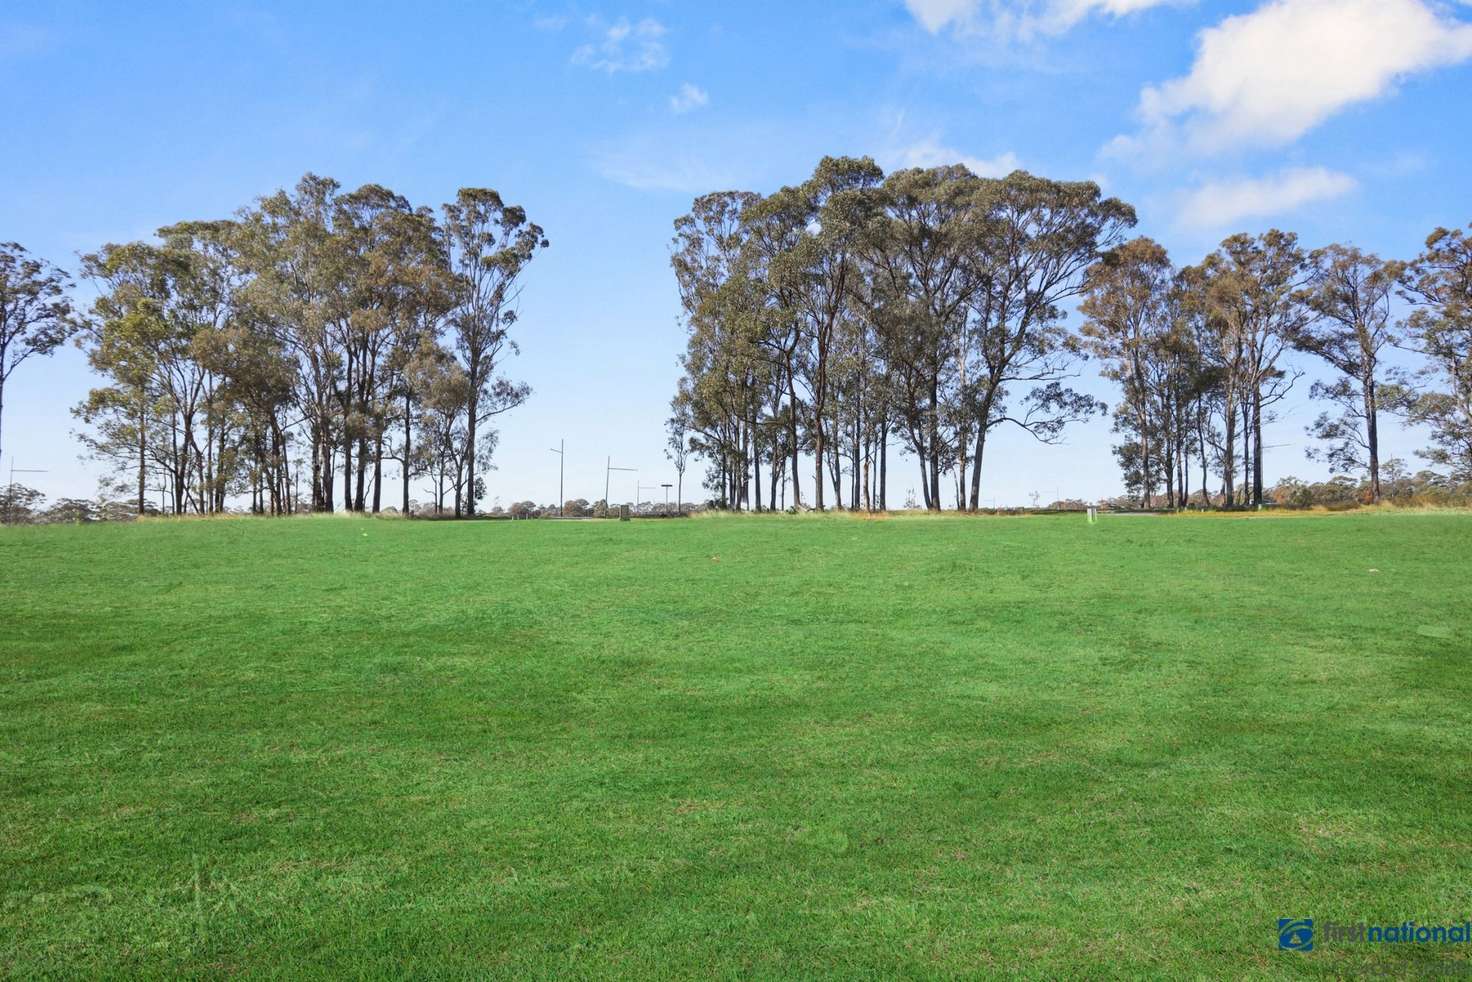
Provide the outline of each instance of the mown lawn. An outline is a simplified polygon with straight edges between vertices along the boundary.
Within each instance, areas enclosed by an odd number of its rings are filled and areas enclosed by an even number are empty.
[[[151,522],[128,526],[0,529],[0,974],[549,977],[1254,976],[1471,971],[1472,946],[1320,944],[1312,954],[1278,951],[1278,917],[1458,923],[1472,914],[1472,515],[1444,513],[1282,517],[928,518],[703,519],[680,522],[415,523],[349,518]]]

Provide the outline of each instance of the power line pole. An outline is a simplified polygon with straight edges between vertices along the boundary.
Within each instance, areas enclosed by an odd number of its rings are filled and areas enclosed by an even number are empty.
[[[560,440],[560,448],[549,448],[551,453],[552,452],[559,456],[559,496],[558,500],[559,510],[559,517],[564,517],[564,483],[565,461],[565,439]]]
[[[34,474],[47,473],[48,471],[41,469],[35,469],[17,468],[13,457],[11,463],[9,481],[6,498],[6,512],[4,516],[4,521],[9,522],[14,503],[15,487],[15,474],[19,473],[26,474]]]
[[[48,473],[48,471],[41,469],[36,469],[16,468],[14,459],[12,458],[10,469],[9,485],[13,487],[15,483],[15,473],[22,473],[37,474],[40,473]]]
[[[611,463],[611,457],[607,458],[605,481],[605,497],[604,499],[605,509],[611,509],[610,494],[610,476],[612,471],[634,472],[637,473],[637,468],[619,467],[614,467]]]

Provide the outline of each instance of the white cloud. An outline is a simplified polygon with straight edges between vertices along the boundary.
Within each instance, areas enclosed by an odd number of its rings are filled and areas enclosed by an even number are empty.
[[[642,72],[663,68],[668,62],[668,54],[663,39],[667,29],[658,21],[647,17],[635,23],[623,18],[607,26],[600,19],[592,18],[588,24],[598,35],[595,41],[584,44],[575,50],[572,57],[573,63],[610,73],[623,72]]]
[[[953,23],[964,24],[972,20],[979,6],[979,0],[905,0],[905,5],[926,30],[935,34]]]
[[[989,29],[998,33],[1023,36],[1062,33],[1091,15],[1100,14],[1119,17],[1158,6],[1192,1],[1188,0],[904,0],[908,10],[927,31],[935,34],[949,27],[961,33],[972,33]]]
[[[676,93],[669,98],[670,110],[676,114],[684,114],[707,106],[709,102],[708,92],[689,82],[683,82]]]
[[[881,155],[881,164],[888,170],[919,167],[927,168],[961,163],[975,174],[984,177],[1002,177],[1020,168],[1021,164],[1016,154],[1008,151],[991,158],[980,158],[968,155],[944,145],[935,137],[929,137]]]
[[[1355,190],[1358,185],[1353,176],[1319,167],[1297,167],[1283,170],[1269,177],[1236,179],[1207,182],[1186,194],[1181,206],[1180,221],[1184,226],[1200,229],[1222,228],[1246,218],[1257,218],[1289,212],[1308,203],[1336,198]]]
[[[1424,0],[1274,0],[1249,13],[1228,18],[1199,34],[1196,58],[1189,74],[1143,90],[1139,110],[1145,129],[1140,135],[1116,138],[1105,151],[1125,155],[1168,149],[1183,141],[1193,152],[1209,153],[1244,144],[1276,146],[1289,143],[1342,109],[1385,95],[1400,77],[1472,59],[1472,25],[1455,19]]]

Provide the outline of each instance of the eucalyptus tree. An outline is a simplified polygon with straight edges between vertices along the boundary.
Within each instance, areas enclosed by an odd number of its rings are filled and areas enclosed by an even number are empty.
[[[410,391],[403,383],[402,368],[424,335],[437,336],[437,321],[450,307],[452,288],[441,241],[432,211],[411,208],[407,199],[378,185],[367,185],[337,199],[336,206],[342,260],[351,273],[347,278],[346,318],[340,319],[346,374],[340,396],[349,425],[343,448],[345,480],[353,481],[350,496],[345,488],[344,503],[355,511],[368,510],[365,482],[372,462],[373,512],[380,510],[383,479],[382,467],[389,428],[399,414],[400,399]]]
[[[117,492],[133,492],[138,515],[147,511],[151,477],[166,472],[171,462],[166,455],[159,460],[159,448],[167,446],[167,406],[152,386],[153,374],[147,352],[134,346],[115,344],[110,337],[107,343],[94,345],[87,353],[92,369],[106,378],[106,384],[92,387],[84,400],[72,409],[72,415],[88,428],[75,435],[91,457],[108,465],[111,472],[103,476],[103,486]]]
[[[790,318],[797,324],[801,350],[797,365],[810,397],[808,419],[813,439],[815,508],[824,509],[824,466],[829,447],[830,356],[841,319],[851,312],[853,290],[860,275],[864,236],[876,202],[871,192],[882,180],[882,173],[871,158],[824,157],[807,182],[783,188],[752,206],[753,219],[763,230],[755,240],[765,259],[766,279],[779,307],[779,318]]]
[[[961,393],[966,389],[968,306],[986,277],[974,264],[990,225],[982,181],[960,165],[897,171],[885,180],[878,195],[879,211],[868,225],[863,242],[868,276],[857,291],[863,312],[879,336],[879,350],[909,397],[898,404],[908,448],[919,460],[926,508],[940,509],[940,476],[957,458],[964,474],[969,418],[960,409]]]
[[[229,325],[198,338],[195,345],[195,356],[205,368],[223,381],[216,395],[236,412],[241,420],[245,465],[244,477],[250,491],[252,511],[278,515],[289,514],[296,509],[292,496],[292,467],[290,459],[294,407],[296,403],[296,366],[277,339],[241,318]]]
[[[1301,296],[1312,315],[1290,339],[1296,348],[1320,358],[1339,373],[1333,381],[1313,383],[1312,397],[1327,400],[1339,407],[1337,415],[1321,414],[1309,428],[1309,435],[1331,442],[1326,452],[1309,449],[1310,460],[1324,455],[1335,473],[1363,472],[1368,476],[1371,499],[1377,503],[1381,498],[1379,419],[1382,388],[1399,380],[1382,366],[1382,351],[1401,342],[1391,315],[1396,287],[1406,269],[1404,262],[1386,261],[1352,246],[1334,244],[1312,252],[1308,258],[1308,282]]]
[[[237,225],[230,221],[191,221],[165,227],[158,232],[171,276],[165,285],[170,316],[179,322],[179,330],[190,338],[188,349],[183,352],[175,371],[180,377],[197,378],[200,384],[202,445],[194,448],[194,463],[200,511],[223,512],[227,494],[243,475],[250,449],[244,445],[244,418],[228,389],[228,378],[202,355],[220,333],[233,328],[242,315],[241,292],[247,278],[238,260]],[[172,395],[184,387],[170,383],[164,387]]]
[[[688,466],[690,448],[687,416],[685,410],[677,402],[672,405],[673,412],[666,422],[666,442],[665,455],[675,469],[677,477],[677,505],[676,514],[682,514],[683,486],[683,478]]]
[[[1209,469],[1214,463],[1221,478],[1221,496],[1224,504],[1236,504],[1236,434],[1246,350],[1239,334],[1211,298],[1217,280],[1222,274],[1216,263],[1204,262],[1181,270],[1177,280],[1181,314],[1196,353],[1201,381],[1195,402],[1195,434],[1201,469],[1203,495],[1209,500]]]
[[[1439,228],[1427,238],[1424,250],[1403,275],[1404,295],[1417,305],[1407,321],[1411,341],[1429,362],[1421,373],[1421,391],[1402,400],[1411,420],[1429,426],[1431,446],[1421,454],[1429,460],[1448,468],[1455,480],[1472,482],[1472,226],[1467,230]]]
[[[435,514],[443,513],[447,492],[452,496],[454,516],[459,517],[463,513],[466,501],[474,494],[474,468],[465,457],[469,447],[467,436],[468,418],[466,410],[472,392],[469,376],[451,351],[438,344],[427,342],[421,344],[405,368],[406,383],[414,394],[416,439],[406,469],[405,484],[410,473],[428,475],[435,488]],[[493,434],[487,433],[481,443],[484,464],[489,464],[489,451],[494,448]]]
[[[235,314],[239,279],[232,262],[232,223],[188,223],[159,230],[160,245],[139,242],[108,246],[83,258],[83,270],[99,291],[86,337],[92,368],[114,381],[126,398],[104,393],[84,404],[83,417],[105,410],[116,415],[127,404],[135,417],[131,434],[140,440],[140,458],[149,456],[162,466],[177,514],[192,509],[201,513],[223,510],[228,483],[234,469],[232,441],[237,429],[228,407],[216,396],[219,380],[198,354],[209,335],[228,326]],[[147,445],[148,428],[140,405],[145,398],[165,420],[158,439]]]
[[[241,262],[251,276],[242,293],[256,327],[266,333],[295,365],[295,404],[306,432],[311,474],[312,511],[333,510],[335,462],[346,426],[341,396],[346,382],[347,357],[341,346],[342,322],[348,315],[349,270],[342,258],[341,243],[336,224],[340,186],[336,181],[309,173],[290,191],[281,190],[258,201],[239,215]]]
[[[21,363],[36,355],[49,355],[75,333],[77,326],[67,292],[72,283],[66,273],[43,260],[34,258],[17,242],[0,243],[0,454],[3,454],[3,410],[6,383]]]
[[[1149,364],[1150,386],[1154,394],[1154,414],[1157,419],[1166,466],[1166,490],[1169,504],[1184,508],[1190,504],[1191,460],[1194,445],[1202,455],[1201,465],[1205,473],[1207,461],[1199,446],[1200,427],[1204,414],[1204,403],[1215,380],[1204,364],[1192,326],[1185,294],[1178,271],[1165,298],[1166,309],[1165,328],[1155,339]],[[1203,476],[1201,490],[1206,494],[1207,479]]]
[[[1151,444],[1158,435],[1163,438],[1170,421],[1161,419],[1163,374],[1159,367],[1176,326],[1173,300],[1175,273],[1166,250],[1153,240],[1141,236],[1106,252],[1086,273],[1080,310],[1086,319],[1081,329],[1087,348],[1104,362],[1103,374],[1121,384],[1124,399],[1116,426],[1133,433],[1134,441],[1127,454],[1136,464],[1140,477],[1138,483],[1144,505],[1149,508],[1159,463],[1168,477],[1173,474],[1173,459],[1155,460],[1151,455],[1165,456]]]
[[[486,452],[495,445],[494,435],[481,429],[494,417],[523,403],[530,396],[530,387],[500,375],[504,359],[519,350],[510,332],[517,319],[522,276],[537,253],[549,245],[541,227],[529,221],[524,208],[506,204],[495,190],[481,188],[461,188],[454,201],[442,207],[442,232],[450,271],[454,277],[453,306],[447,318],[450,347],[458,359],[467,387],[464,415],[464,462],[467,470],[464,506],[466,515],[474,515],[479,488],[478,473],[490,458]]]
[[[760,258],[749,246],[748,213],[761,198],[749,192],[718,192],[695,199],[690,212],[676,220],[671,256],[687,332],[686,351],[680,356],[686,379],[677,393],[675,411],[695,434],[693,446],[716,466],[708,478],[719,500],[738,508],[751,499],[754,485],[756,507],[760,511],[761,416],[769,391],[777,385],[775,365],[763,343],[772,317],[760,271]]]
[[[1272,405],[1284,398],[1301,373],[1280,364],[1281,357],[1312,317],[1301,292],[1308,279],[1307,259],[1293,234],[1271,229],[1256,237],[1241,234],[1228,237],[1201,265],[1194,279],[1199,291],[1193,302],[1205,305],[1205,323],[1216,335],[1214,357],[1223,375],[1225,432],[1223,463],[1225,493],[1230,504],[1233,499],[1231,474],[1234,468],[1233,444],[1240,410],[1244,477],[1250,477],[1250,504],[1261,504],[1264,496],[1262,427]]]
[[[1100,401],[1065,386],[1083,352],[1079,339],[1066,327],[1064,304],[1080,292],[1086,270],[1137,222],[1133,208],[1118,199],[1104,197],[1094,182],[1058,182],[1018,171],[1001,180],[985,180],[976,205],[987,215],[986,232],[970,260],[979,285],[967,301],[973,318],[967,341],[968,375],[965,386],[965,407],[975,434],[971,465],[969,508],[979,508],[981,472],[987,437],[1000,424],[1011,422],[1042,442],[1057,442],[1066,426],[1108,410]],[[1020,406],[1008,401],[1020,397]]]

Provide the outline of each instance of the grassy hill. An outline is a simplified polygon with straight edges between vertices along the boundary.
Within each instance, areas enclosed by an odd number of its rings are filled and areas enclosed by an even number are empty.
[[[1472,947],[1320,943],[1312,954],[1278,951],[1278,917],[1440,923],[1472,917],[1472,515],[1445,513],[1286,517],[922,518],[736,518],[634,523],[432,523],[346,518],[153,522],[115,526],[0,529],[0,974],[661,976],[1124,975],[1330,975],[1468,966]]]

